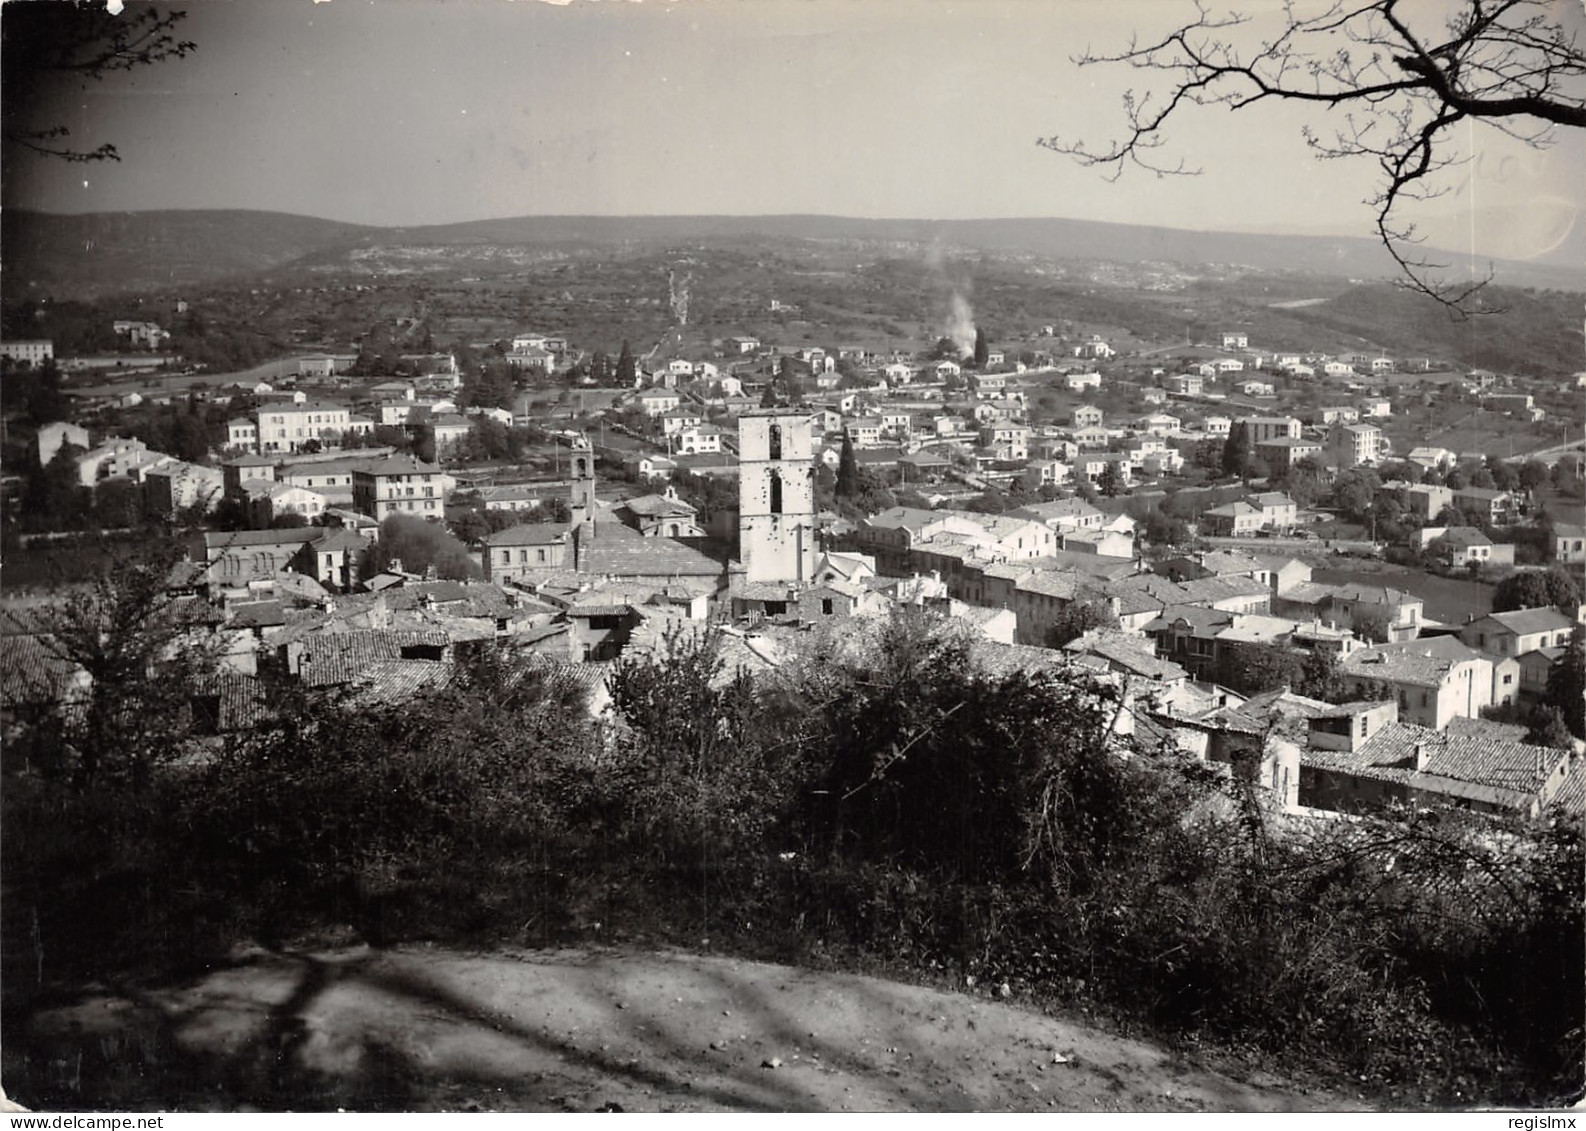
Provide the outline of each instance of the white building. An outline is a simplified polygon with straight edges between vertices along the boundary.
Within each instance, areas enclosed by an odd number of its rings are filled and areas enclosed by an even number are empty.
[[[53,359],[53,342],[49,340],[14,340],[0,342],[0,358],[5,358],[23,365],[31,367],[40,366]]]
[[[723,451],[723,430],[715,424],[703,423],[685,428],[678,433],[676,451],[680,454],[716,454]]]
[[[1249,441],[1253,445],[1267,440],[1281,438],[1299,438],[1301,433],[1301,421],[1291,417],[1252,417],[1239,418],[1238,423],[1244,425],[1247,429]]]
[[[258,432],[258,449],[260,453],[287,453],[299,451],[311,440],[316,440],[325,448],[339,447],[342,435],[349,429],[350,411],[348,407],[328,402],[306,402],[298,404],[279,404],[263,407],[257,412]]]
[[[392,513],[406,513],[428,518],[440,518],[455,481],[439,467],[413,458],[394,456],[370,462],[353,472],[353,502],[356,509],[381,521]]]

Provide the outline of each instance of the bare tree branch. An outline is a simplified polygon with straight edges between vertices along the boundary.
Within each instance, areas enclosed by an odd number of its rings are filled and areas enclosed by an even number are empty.
[[[34,154],[75,163],[121,160],[115,145],[107,143],[90,150],[49,144],[71,135],[63,125],[40,129],[24,124],[27,107],[50,87],[64,81],[102,81],[108,75],[183,57],[196,50],[196,43],[178,38],[175,28],[186,18],[186,11],[164,12],[149,8],[112,14],[102,0],[43,0],[7,6],[3,68],[6,141]]]
[[[1255,41],[1251,18],[1237,13],[1213,14],[1202,0],[1196,0],[1197,17],[1143,47],[1137,39],[1117,54],[1085,53],[1074,60],[1081,65],[1114,64],[1169,76],[1165,89],[1126,92],[1123,101],[1128,126],[1121,138],[1099,148],[1061,135],[1038,139],[1038,145],[1104,171],[1114,181],[1131,165],[1160,176],[1197,174],[1200,170],[1157,156],[1168,145],[1167,130],[1186,107],[1222,107],[1235,111],[1271,101],[1357,109],[1328,141],[1306,128],[1305,139],[1320,158],[1372,158],[1383,173],[1377,192],[1364,202],[1373,209],[1375,231],[1401,271],[1403,286],[1436,299],[1458,317],[1487,310],[1474,300],[1493,274],[1471,283],[1449,283],[1437,274],[1448,267],[1418,255],[1419,238],[1412,224],[1395,219],[1404,204],[1432,199],[1448,190],[1437,177],[1457,162],[1446,155],[1449,129],[1464,121],[1478,121],[1535,148],[1546,147],[1557,128],[1586,128],[1586,58],[1574,32],[1561,24],[1550,0],[1464,0],[1440,28],[1417,28],[1398,0],[1334,0],[1316,15],[1302,15],[1293,0],[1284,2],[1278,35]]]

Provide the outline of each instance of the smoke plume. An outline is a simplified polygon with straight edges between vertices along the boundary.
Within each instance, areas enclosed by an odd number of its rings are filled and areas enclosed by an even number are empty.
[[[973,355],[975,346],[976,332],[973,309],[960,292],[952,293],[950,319],[944,336],[951,338],[958,348],[961,357]]]

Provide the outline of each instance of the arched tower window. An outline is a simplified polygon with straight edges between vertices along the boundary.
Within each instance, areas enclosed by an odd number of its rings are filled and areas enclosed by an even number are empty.
[[[769,479],[770,495],[770,502],[769,509],[771,514],[781,514],[783,510],[783,501],[782,480],[780,474],[772,471]]]
[[[769,442],[769,451],[768,458],[774,460],[780,460],[782,456],[782,432],[779,424],[773,423],[769,426],[768,438]]]

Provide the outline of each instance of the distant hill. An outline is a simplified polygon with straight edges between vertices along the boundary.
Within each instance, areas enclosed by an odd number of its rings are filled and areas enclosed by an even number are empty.
[[[8,209],[0,217],[6,296],[13,299],[27,293],[86,298],[113,293],[189,287],[263,271],[312,253],[354,246],[380,229],[291,214],[253,211],[163,211],[61,215]]]
[[[179,211],[75,215],[9,211],[2,216],[7,291],[90,297],[114,292],[180,288],[289,267],[298,260],[329,268],[359,249],[405,247],[476,249],[490,246],[592,251],[688,243],[749,242],[759,239],[877,242],[1132,263],[1215,264],[1358,279],[1392,276],[1393,264],[1380,245],[1367,238],[1220,233],[1060,219],[955,220],[880,220],[819,216],[520,217],[411,228],[376,228],[279,213],[239,211]],[[1536,264],[1495,262],[1496,281],[1514,286],[1586,289],[1586,272]]]
[[[1264,271],[1288,271],[1357,279],[1383,278],[1395,274],[1396,266],[1378,242],[1366,237],[1302,236],[1198,231],[1053,218],[965,220],[885,220],[809,215],[772,216],[518,217],[428,227],[380,229],[378,243],[477,245],[483,244],[563,246],[666,243],[762,238],[910,243],[999,252],[1023,252],[1063,258],[1109,260],[1132,263],[1159,261],[1184,265],[1213,264],[1240,265]],[[1514,286],[1586,287],[1586,270],[1570,270],[1551,264],[1497,261],[1494,280]],[[1427,258],[1458,261],[1457,253],[1428,251]]]
[[[1583,346],[1579,296],[1526,292],[1495,286],[1481,293],[1487,307],[1504,310],[1502,317],[1474,317],[1461,321],[1451,320],[1447,312],[1423,297],[1392,286],[1376,285],[1353,288],[1322,303],[1291,312],[1297,322],[1354,334],[1373,342],[1392,343],[1395,354],[1454,358],[1468,366],[1510,372],[1543,374],[1566,371],[1579,365]]]

